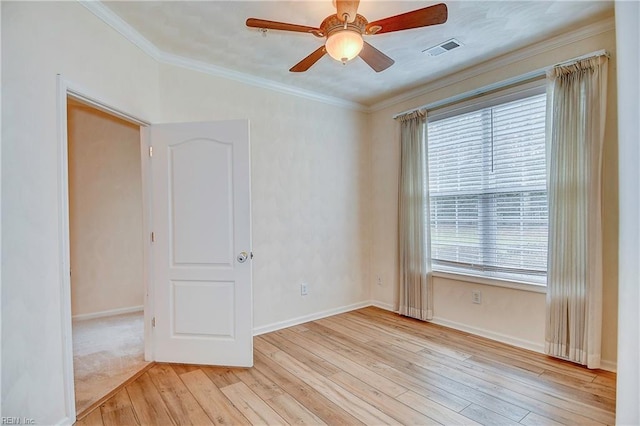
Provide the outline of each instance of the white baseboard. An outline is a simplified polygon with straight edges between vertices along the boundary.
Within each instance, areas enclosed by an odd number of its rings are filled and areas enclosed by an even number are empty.
[[[544,344],[540,344],[484,329],[474,327],[441,318],[435,317],[432,321],[433,323],[469,333],[514,346],[530,350],[535,352],[544,354]],[[616,362],[604,360],[601,360],[600,369],[616,373],[617,367]]]
[[[122,314],[137,312],[143,311],[145,306],[136,306],[116,309],[97,312],[93,313],[85,314],[74,315],[71,320],[86,320],[93,319]]]
[[[612,372],[617,373],[617,362],[613,361],[601,360],[601,364],[600,369]]]
[[[470,326],[438,317],[434,317],[430,322],[457,330],[462,331],[504,343],[541,353],[544,353],[544,345],[517,338],[488,330]],[[397,313],[390,304],[372,300],[371,305],[393,312]]]
[[[75,418],[66,417],[55,423],[56,426],[70,426],[76,423],[75,416],[73,417]]]
[[[253,329],[253,335],[255,336],[316,320],[343,313],[370,306],[374,306],[388,311],[395,312],[393,305],[379,301],[371,300],[315,313],[259,327]],[[497,341],[541,353],[545,350],[543,345],[495,332],[466,325],[441,318],[435,317],[431,322],[437,324]]]
[[[392,304],[390,304],[378,301],[372,300],[371,302],[371,306],[377,307],[391,312],[397,313]]]
[[[256,336],[301,324],[339,314],[370,306],[372,306],[372,301],[365,301],[337,308],[327,310],[291,319],[254,328],[253,335]]]
[[[493,340],[540,353],[544,353],[544,344],[537,343],[484,329],[475,327],[441,318],[435,316],[432,321],[433,323],[458,330],[466,332]]]
[[[393,305],[379,301],[371,300],[315,313],[255,328],[254,327],[253,334],[255,336],[271,332],[335,315],[371,306],[397,313],[394,309]],[[480,328],[470,326],[438,317],[434,317],[432,321],[435,324],[466,332],[496,341],[540,353],[544,353],[544,344],[540,344],[526,340]],[[601,369],[613,372],[616,372],[616,363],[609,361],[601,361]]]

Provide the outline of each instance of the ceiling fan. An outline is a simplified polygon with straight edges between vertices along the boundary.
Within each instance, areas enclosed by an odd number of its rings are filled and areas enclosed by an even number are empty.
[[[326,17],[318,28],[308,26],[251,18],[247,19],[246,23],[248,27],[258,28],[264,31],[269,29],[308,33],[320,38],[326,37],[326,43],[317,49],[291,68],[290,72],[302,72],[306,71],[327,53],[333,58],[344,64],[359,55],[375,72],[380,72],[393,65],[395,61],[362,39],[364,35],[374,35],[440,24],[447,22],[447,6],[442,3],[371,22],[357,12],[360,0],[334,0],[337,13]]]

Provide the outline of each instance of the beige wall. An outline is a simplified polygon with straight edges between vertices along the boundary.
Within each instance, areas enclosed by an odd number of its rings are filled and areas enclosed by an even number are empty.
[[[2,103],[2,283],[2,415],[31,417],[43,425],[70,421],[63,381],[63,328],[61,322],[62,249],[60,242],[60,224],[56,79],[58,73],[86,92],[121,110],[151,122],[189,121],[248,118],[251,126],[252,171],[253,275],[254,327],[263,330],[303,318],[369,301],[370,151],[368,143],[367,114],[158,63],[105,24],[77,2],[2,2]],[[300,297],[300,282],[309,283],[309,296]]]
[[[67,114],[68,127],[69,202],[72,316],[80,316],[127,308],[141,307],[144,303],[143,262],[142,192],[139,127],[89,107],[70,101]]]
[[[164,64],[160,69],[162,122],[244,118],[250,119],[251,142],[253,269],[254,328],[258,332],[280,326],[302,317],[369,301],[369,234],[370,154],[367,135],[367,114],[299,98]],[[301,282],[308,283],[309,295],[300,296]]]
[[[617,243],[618,239],[617,116],[617,95],[615,33],[612,17],[606,17],[604,21],[595,26],[604,30],[599,34],[580,38],[569,43],[559,43],[537,55],[526,54],[528,48],[509,56],[519,58],[499,68],[481,73],[467,73],[468,77],[456,83],[441,85],[433,84],[434,90],[425,92],[414,98],[380,109],[371,115],[372,151],[372,211],[373,223],[372,276],[380,276],[383,284],[372,286],[372,299],[388,307],[395,303],[398,271],[396,242],[397,236],[397,187],[399,156],[399,129],[392,117],[398,113],[472,91],[594,51],[605,49],[610,52],[608,108],[605,134],[603,200],[604,287],[602,349],[603,364],[609,368],[615,367],[617,338],[617,294],[618,270]],[[434,315],[436,321],[531,349],[542,350],[544,343],[545,294],[466,282],[435,277],[434,282]],[[472,305],[471,290],[482,290],[483,305]]]
[[[2,2],[2,141],[2,349],[2,413],[6,416],[33,417],[38,424],[56,424],[71,420],[67,402],[72,398],[65,394],[63,381],[64,361],[62,348],[68,336],[63,336],[61,316],[62,253],[60,230],[60,158],[57,116],[58,112],[56,75],[60,74],[69,81],[118,108],[150,121],[156,120],[158,100],[157,63],[77,2]]]
[[[60,245],[59,164],[56,91],[56,73],[113,106],[152,122],[247,118],[251,120],[254,262],[254,326],[263,328],[372,299],[392,305],[396,278],[397,132],[392,114],[480,87],[603,47],[613,52],[611,74],[610,123],[615,122],[615,43],[612,31],[526,58],[495,72],[488,72],[369,115],[158,63],[76,2],[1,2],[2,11],[2,313],[2,415],[31,417],[43,425],[69,422],[62,376],[64,335],[61,320],[62,249]],[[447,299],[435,314],[466,325],[474,314],[474,325],[524,341],[534,341],[541,329],[540,294],[495,288],[484,290],[484,304],[476,314],[469,310],[469,284],[438,282],[436,293]],[[617,195],[611,174],[615,168],[615,132],[607,128],[606,174],[606,243],[605,360],[615,359],[616,253],[615,240]],[[299,296],[300,281],[309,282],[309,296]],[[370,285],[377,274],[382,278],[382,286]],[[497,311],[510,306],[508,316]]]
[[[2,52],[2,9],[0,5],[0,59]],[[0,242],[2,239],[1,231],[2,227],[2,221],[1,217],[2,215],[2,209],[1,184],[0,187]],[[2,133],[2,90],[0,90],[0,136]],[[0,272],[0,306],[2,306],[2,275]],[[0,343],[2,340],[2,319],[0,314]],[[2,365],[2,352],[0,349],[0,366]],[[0,386],[0,401],[2,401],[2,386]],[[0,176],[1,174],[1,151],[2,151],[0,146]],[[2,383],[2,369],[0,368],[0,383]],[[0,66],[0,81],[2,81],[2,71]],[[2,249],[2,245],[0,243],[0,259],[1,257]],[[2,407],[0,402],[0,416],[2,416]]]

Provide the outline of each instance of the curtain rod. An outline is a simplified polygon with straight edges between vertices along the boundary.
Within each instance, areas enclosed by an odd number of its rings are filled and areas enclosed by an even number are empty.
[[[437,101],[401,112],[393,116],[394,119],[421,109],[433,110],[448,106],[461,101],[471,99],[507,87],[532,81],[546,77],[547,71],[557,66],[570,64],[588,58],[604,55],[609,56],[609,53],[604,49],[592,52],[552,65],[506,80],[486,86],[482,88],[451,97],[444,100]]]
[[[600,50],[585,54],[578,57],[573,58],[553,65],[553,66],[549,67],[549,69],[557,66],[562,66],[571,64],[588,58],[600,56],[605,56],[609,57],[609,53],[605,50],[604,49]]]

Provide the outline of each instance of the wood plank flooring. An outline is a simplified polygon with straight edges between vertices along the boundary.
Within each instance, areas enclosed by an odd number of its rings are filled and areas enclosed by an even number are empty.
[[[207,425],[279,424],[348,425],[414,424],[473,425],[590,425],[615,424],[615,374],[600,370],[591,370],[539,354],[443,327],[406,318],[375,308],[366,308],[259,336],[254,339],[254,367],[249,369],[170,364],[157,364],[75,424],[82,425]]]

